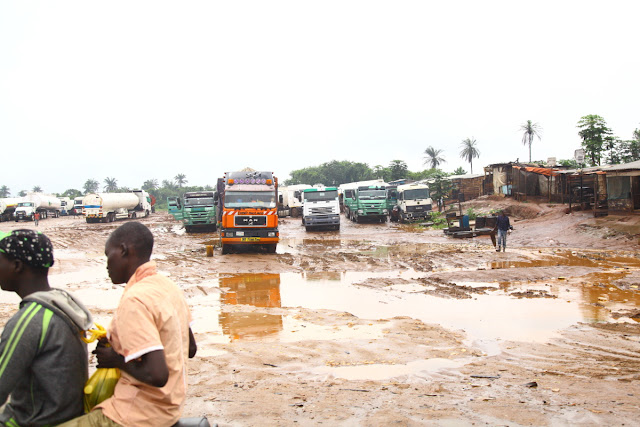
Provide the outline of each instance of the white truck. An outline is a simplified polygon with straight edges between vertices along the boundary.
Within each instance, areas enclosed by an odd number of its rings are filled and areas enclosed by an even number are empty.
[[[14,213],[15,221],[17,222],[21,220],[30,221],[34,220],[34,216],[36,212],[40,214],[40,219],[45,219],[50,216],[58,218],[61,212],[61,202],[56,196],[43,194],[44,193],[29,193],[18,203]]]
[[[391,216],[392,220],[397,220],[401,222],[410,221],[423,220],[429,218],[429,213],[432,209],[432,199],[431,199],[428,185],[423,183],[412,183],[397,186],[397,201],[396,205],[393,209]]]
[[[21,198],[0,198],[0,222],[12,220],[14,217],[14,213],[18,203],[23,200]]]
[[[71,212],[74,216],[77,215],[82,215],[83,201],[84,196],[82,196],[74,198],[73,205],[73,211]]]
[[[68,197],[59,197],[59,199],[61,203],[61,215],[70,215],[71,211],[73,208],[73,201]]]
[[[314,228],[328,227],[336,230],[340,230],[340,207],[338,193],[338,189],[334,187],[314,186],[314,187],[302,190],[301,196],[302,206],[302,223],[308,231]]]
[[[82,211],[87,223],[106,222],[112,222],[118,219],[144,217],[148,216],[151,212],[151,198],[147,192],[142,190],[134,190],[133,192],[121,193],[91,193],[86,195],[83,199],[82,204],[83,206]]]
[[[302,213],[302,204],[300,195],[303,189],[313,188],[311,185],[303,184],[296,184],[298,185],[282,186],[278,186],[278,208],[279,216],[281,217],[289,215],[295,218],[299,217]]]

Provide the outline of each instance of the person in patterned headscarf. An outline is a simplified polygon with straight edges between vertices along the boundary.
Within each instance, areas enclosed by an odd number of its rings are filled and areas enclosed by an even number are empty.
[[[92,325],[91,315],[83,305],[64,290],[51,288],[48,281],[48,272],[54,261],[52,244],[46,236],[33,230],[20,229],[7,233],[0,232],[0,288],[17,293],[22,299],[19,310],[6,324],[0,338],[0,406],[9,400],[0,413],[0,425],[55,425],[83,414],[83,390],[88,374],[88,361],[86,344],[80,339],[81,333]]]

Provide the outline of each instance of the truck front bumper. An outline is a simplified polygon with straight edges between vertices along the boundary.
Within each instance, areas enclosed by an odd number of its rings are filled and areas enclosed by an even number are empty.
[[[221,237],[222,243],[229,244],[260,244],[279,243],[279,229],[247,229],[233,228],[231,229],[221,229]]]
[[[326,215],[308,216],[304,218],[304,226],[319,226],[336,225],[340,225],[340,217],[337,213],[333,215]]]

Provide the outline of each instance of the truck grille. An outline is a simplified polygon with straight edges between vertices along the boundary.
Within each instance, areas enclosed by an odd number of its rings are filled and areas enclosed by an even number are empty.
[[[311,208],[310,209],[310,214],[313,215],[325,215],[334,213],[332,207],[313,207]]]
[[[234,216],[234,222],[235,226],[240,227],[245,227],[266,226],[266,216],[262,215],[263,216],[247,215],[241,216]]]
[[[429,204],[427,205],[407,206],[406,211],[409,212],[427,212],[431,210],[431,205]]]

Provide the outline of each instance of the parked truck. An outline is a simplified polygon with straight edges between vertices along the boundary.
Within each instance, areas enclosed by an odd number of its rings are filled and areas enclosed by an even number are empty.
[[[383,180],[377,181],[369,181],[344,184],[339,187],[342,193],[342,200],[344,207],[345,216],[355,222],[360,222],[363,218],[376,220],[380,222],[386,222],[389,211],[387,204],[387,193],[386,189],[387,185]]]
[[[91,193],[86,195],[83,199],[83,214],[87,223],[104,222],[112,222],[118,219],[129,218],[146,217],[151,213],[152,207],[151,203],[152,199],[146,191],[142,190],[134,190],[133,192],[121,193]]]
[[[222,253],[226,254],[239,246],[260,245],[270,253],[275,253],[279,239],[277,206],[278,194],[278,181],[272,172],[242,171],[238,172],[226,172],[223,178],[218,179],[218,208]]]
[[[64,216],[71,214],[71,212],[73,208],[73,201],[68,197],[59,197],[59,199],[61,203],[61,212],[60,214]]]
[[[15,221],[17,222],[22,220],[29,221],[34,220],[35,213],[39,213],[41,219],[45,219],[50,216],[55,217],[59,217],[61,212],[61,202],[56,196],[39,193],[29,193],[18,203],[14,213]]]
[[[302,204],[302,223],[308,231],[315,228],[328,227],[336,230],[340,230],[340,209],[338,191],[337,187],[315,187],[302,190],[301,198]]]
[[[397,220],[401,222],[409,221],[424,220],[429,217],[429,213],[432,209],[432,200],[430,196],[429,188],[427,184],[418,183],[404,184],[397,187],[397,202],[394,208],[391,216],[392,220]]]
[[[0,198],[0,222],[5,221],[9,221],[14,219],[14,213],[17,206],[20,201],[22,201],[22,198]]]
[[[279,216],[285,216],[289,215],[294,218],[299,218],[302,214],[302,201],[301,192],[306,189],[311,188],[311,185],[303,184],[296,184],[298,185],[283,186],[278,189],[278,205]]]
[[[73,205],[73,209],[71,213],[75,216],[76,215],[82,215],[83,203],[83,196],[78,197],[74,198]]]
[[[187,192],[181,197],[171,197],[167,198],[169,212],[176,220],[180,221],[184,224],[185,230],[189,233],[196,230],[204,230],[209,229],[216,231],[217,216],[215,202],[215,193],[212,191],[202,191],[200,192]]]

